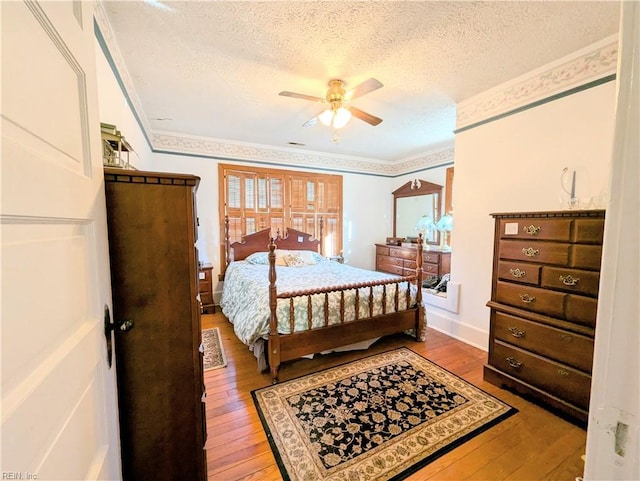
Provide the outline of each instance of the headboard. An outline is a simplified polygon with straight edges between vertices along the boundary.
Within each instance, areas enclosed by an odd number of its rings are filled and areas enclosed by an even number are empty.
[[[253,253],[258,252],[267,252],[269,249],[269,244],[271,240],[271,232],[270,227],[254,233],[243,236],[241,241],[229,244],[229,236],[228,221],[226,221],[225,235],[226,257],[225,271],[232,258],[235,261],[244,259]],[[308,250],[322,253],[321,244],[320,240],[312,238],[312,235],[292,228],[288,228],[284,237],[278,232],[274,240],[278,249],[297,250]],[[320,222],[320,233],[322,238],[322,219]]]

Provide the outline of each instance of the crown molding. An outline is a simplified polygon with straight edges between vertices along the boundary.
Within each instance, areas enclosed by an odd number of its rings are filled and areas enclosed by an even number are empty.
[[[500,85],[468,100],[459,103],[457,109],[456,130],[481,122],[487,119],[552,96],[575,87],[616,73],[618,48],[618,35],[616,34],[515,79]]]
[[[182,155],[190,155],[206,157],[223,160],[232,160],[264,163],[329,170],[387,176],[393,177],[409,171],[420,170],[453,161],[453,149],[428,154],[400,163],[382,163],[371,160],[354,157],[324,154],[316,152],[277,148],[266,146],[200,137],[190,136],[168,132],[154,132],[151,137],[154,151]]]

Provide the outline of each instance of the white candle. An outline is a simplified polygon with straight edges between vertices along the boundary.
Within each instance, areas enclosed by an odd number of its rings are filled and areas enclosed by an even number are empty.
[[[576,176],[576,172],[574,169],[572,176],[571,192],[570,196],[571,200],[574,200],[575,198],[575,188]]]

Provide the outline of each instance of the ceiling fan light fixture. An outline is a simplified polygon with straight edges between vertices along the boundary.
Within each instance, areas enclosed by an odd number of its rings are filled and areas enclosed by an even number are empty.
[[[344,107],[340,107],[335,113],[333,120],[333,127],[337,129],[343,128],[347,124],[351,118],[351,112]]]
[[[319,119],[325,126],[332,127],[335,129],[339,129],[344,127],[350,120],[352,115],[350,111],[343,107],[341,107],[336,110],[331,109],[327,109],[322,112],[318,116]]]
[[[333,116],[334,118],[333,111],[330,109],[326,109],[318,115],[319,120],[326,126],[331,126],[333,121]]]

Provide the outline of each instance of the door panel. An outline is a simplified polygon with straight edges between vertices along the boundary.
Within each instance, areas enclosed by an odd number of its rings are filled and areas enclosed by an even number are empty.
[[[108,369],[102,322],[104,305],[111,305],[99,120],[97,110],[92,2],[0,2],[2,46],[2,164],[0,220],[2,224],[2,334],[0,350],[2,370],[2,437],[1,457],[3,473],[21,473],[23,478],[59,480],[94,479],[121,479],[114,370]]]

